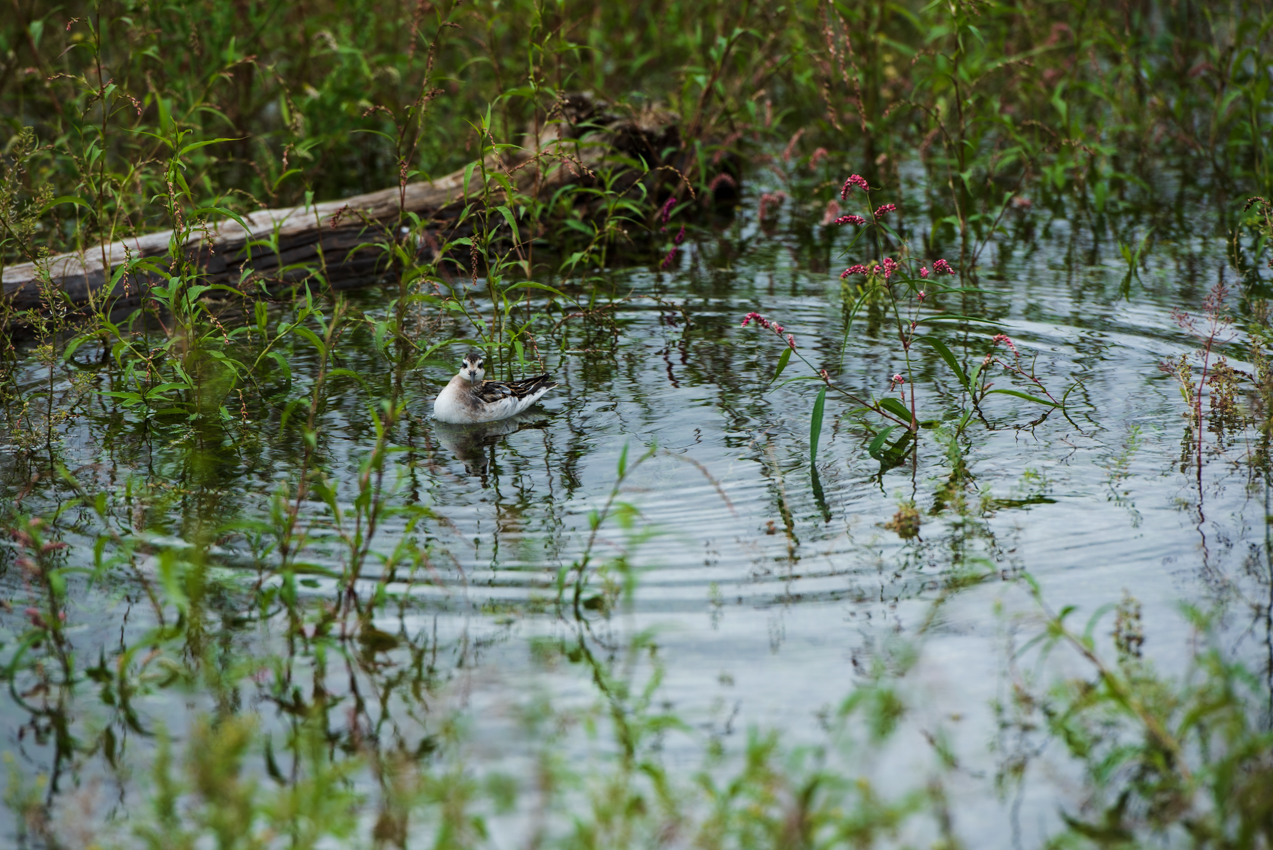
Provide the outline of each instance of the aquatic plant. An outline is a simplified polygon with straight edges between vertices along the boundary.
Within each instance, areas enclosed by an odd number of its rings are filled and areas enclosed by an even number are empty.
[[[854,224],[857,228],[846,251],[852,253],[864,238],[869,238],[880,258],[878,262],[852,264],[838,275],[846,283],[843,293],[846,304],[840,359],[843,363],[855,320],[864,308],[881,304],[893,325],[903,369],[888,380],[886,392],[899,391],[898,398],[845,387],[828,369],[814,363],[796,344],[791,334],[786,337],[787,346],[779,356],[771,386],[782,376],[794,353],[817,377],[790,380],[818,380],[822,384],[815,399],[811,421],[810,463],[816,462],[818,439],[828,389],[852,405],[849,416],[871,413],[885,420],[885,427],[875,432],[867,448],[869,456],[895,467],[913,447],[913,440],[923,424],[916,401],[916,367],[913,348],[920,343],[937,355],[964,392],[970,406],[961,413],[956,431],[961,433],[975,414],[986,421],[983,404],[994,393],[1011,396],[1045,407],[1044,419],[1052,409],[1064,411],[1066,398],[1077,383],[1058,398],[1049,391],[1035,369],[1034,361],[1024,364],[1016,344],[1005,333],[991,337],[989,351],[971,370],[965,370],[937,331],[948,323],[971,324],[979,321],[970,316],[921,310],[926,301],[936,306],[945,296],[956,296],[969,290],[941,282],[941,277],[958,277],[957,272],[944,257],[932,261],[932,270],[913,259],[910,247],[899,231],[882,220],[898,207],[890,202],[872,209],[871,189],[864,178],[854,173],[842,184],[841,199],[847,201],[856,188],[869,217],[844,214],[828,225]],[[991,365],[1023,380],[1029,391],[993,386]],[[754,311],[742,318],[743,328],[753,321],[782,338],[784,327]],[[1011,359],[997,357],[994,350],[1001,344],[1011,352]],[[899,427],[906,429],[902,436],[889,443],[892,432]],[[930,325],[935,330],[920,336],[920,325]],[[894,261],[893,252],[903,259]]]

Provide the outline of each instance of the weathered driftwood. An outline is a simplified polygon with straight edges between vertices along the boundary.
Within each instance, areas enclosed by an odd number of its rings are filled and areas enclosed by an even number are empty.
[[[481,196],[481,169],[471,171],[467,186],[463,169],[438,179],[303,207],[262,210],[243,217],[247,228],[232,220],[214,222],[191,234],[180,248],[203,268],[207,282],[239,287],[246,281],[261,280],[275,286],[305,279],[319,269],[329,283],[343,288],[382,279],[389,270],[385,252],[375,247],[395,238],[404,214],[413,213],[442,230],[455,222],[465,205]],[[654,111],[638,117],[618,117],[584,95],[569,97],[537,134],[529,133],[521,149],[486,161],[487,172],[503,171],[520,191],[528,191],[538,183],[543,198],[564,184],[592,180],[591,170],[620,156],[643,159],[649,169],[683,157],[675,115]],[[2,276],[3,293],[18,310],[42,307],[41,278],[46,268],[50,283],[76,305],[120,306],[136,302],[159,277],[134,268],[110,286],[115,271],[138,258],[169,257],[173,231],[163,231],[54,257],[40,263],[7,266]]]

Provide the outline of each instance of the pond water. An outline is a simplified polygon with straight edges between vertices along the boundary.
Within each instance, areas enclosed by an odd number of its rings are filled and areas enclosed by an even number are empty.
[[[41,456],[0,438],[0,500],[23,514],[51,517],[72,494],[49,472],[53,455],[89,493],[110,492],[116,532],[144,535],[136,569],[113,568],[95,582],[72,575],[66,635],[80,666],[103,670],[62,693],[37,692],[30,674],[0,699],[0,733],[22,783],[45,777],[53,811],[123,821],[141,798],[159,727],[183,742],[198,712],[256,712],[262,729],[282,736],[320,690],[327,702],[326,733],[333,746],[370,738],[378,748],[429,753],[460,716],[469,767],[525,777],[545,739],[571,759],[623,749],[616,716],[637,712],[641,688],[659,674],[651,705],[686,725],[656,738],[667,766],[697,771],[711,741],[736,751],[752,727],[778,729],[789,746],[822,742],[828,715],[871,670],[914,648],[919,660],[903,676],[910,707],[900,733],[860,769],[891,793],[924,785],[936,735],[947,735],[960,763],[948,788],[957,832],[973,847],[1037,846],[1080,801],[1063,758],[1039,754],[1018,791],[996,794],[994,778],[1010,748],[992,703],[1010,688],[1008,653],[1040,630],[1019,577],[1028,571],[1053,607],[1076,606],[1079,621],[1130,593],[1144,606],[1145,653],[1163,671],[1184,669],[1192,636],[1179,604],[1220,605],[1229,644],[1252,658],[1272,652],[1267,623],[1250,614],[1269,593],[1265,546],[1266,491],[1245,463],[1250,433],[1207,434],[1201,483],[1190,460],[1186,407],[1175,379],[1158,367],[1199,347],[1173,320],[1173,309],[1196,311],[1214,283],[1229,282],[1238,312],[1243,294],[1206,189],[1162,183],[1159,194],[1174,199],[1109,217],[1014,209],[965,286],[979,291],[927,300],[922,309],[984,320],[934,329],[967,366],[981,361],[998,332],[1008,335],[1055,395],[1076,384],[1064,413],[1000,395],[956,438],[962,391],[936,356],[918,362],[914,376],[920,418],[945,424],[924,430],[915,453],[888,469],[866,451],[873,435],[835,394],[828,396],[813,481],[810,474],[810,418],[818,383],[771,384],[782,343],[741,317],[755,310],[785,325],[802,354],[863,394],[883,395],[904,364],[888,324],[862,315],[845,338],[845,289],[838,276],[851,233],[819,223],[822,209],[790,202],[759,225],[753,185],[734,216],[703,223],[668,270],[623,267],[606,274],[617,300],[610,325],[577,321],[540,348],[560,385],[533,412],[484,433],[438,425],[429,414],[446,370],[409,373],[383,482],[389,507],[428,509],[388,514],[376,528],[358,590],[398,595],[374,617],[380,644],[328,657],[291,632],[286,613],[261,595],[276,587],[263,541],[280,484],[295,487],[306,451],[275,410],[212,439],[171,423],[144,423],[106,397],[80,394],[71,379],[111,380],[83,348],[78,372],[57,370],[55,401],[67,411],[59,444]],[[170,675],[152,664],[131,700],[109,695],[113,670],[141,661],[158,624],[146,582],[163,583],[164,556],[210,536],[208,585],[190,655],[171,649]],[[361,461],[376,442],[372,397],[348,375],[331,377],[316,453],[343,510],[353,516]],[[345,547],[326,504],[312,497],[299,510],[312,572],[298,588],[316,606],[333,604]],[[30,623],[23,611],[35,594],[12,546],[0,553],[0,592],[12,608],[1,616],[6,664]],[[68,564],[91,570],[102,521],[82,503],[60,517]],[[574,606],[574,563],[590,543],[590,512],[604,509],[623,464],[654,451],[623,479],[619,500],[633,507],[602,522],[590,551],[594,569]],[[354,330],[342,341],[336,366],[370,378],[386,369],[369,332]],[[539,703],[601,724],[576,723],[537,740],[527,713]],[[384,583],[381,560],[409,539],[428,557]],[[1129,283],[1118,240],[1133,244],[1152,228],[1145,265]],[[298,387],[313,386],[318,355],[300,347],[289,358]],[[393,294],[370,288],[350,294],[355,309],[375,318]],[[907,502],[921,514],[918,536],[904,537],[890,523]],[[43,392],[49,375],[33,354],[22,372],[26,392]],[[497,844],[518,844],[524,810],[495,829]],[[222,668],[186,676],[179,665],[206,651]],[[1251,371],[1237,335],[1225,350],[1233,367]],[[467,335],[459,324],[432,323],[428,335]],[[233,672],[267,657],[279,663],[246,676]],[[2,831],[15,839],[20,824],[7,810]],[[906,221],[912,237],[930,227],[919,218]],[[811,374],[794,361],[782,379]]]

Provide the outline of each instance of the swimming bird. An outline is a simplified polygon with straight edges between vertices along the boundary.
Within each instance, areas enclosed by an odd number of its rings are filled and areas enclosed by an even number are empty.
[[[483,354],[471,349],[465,356],[460,371],[437,396],[434,405],[434,417],[442,422],[453,424],[472,424],[496,421],[513,416],[528,408],[550,390],[559,385],[546,374],[510,382],[484,381]]]

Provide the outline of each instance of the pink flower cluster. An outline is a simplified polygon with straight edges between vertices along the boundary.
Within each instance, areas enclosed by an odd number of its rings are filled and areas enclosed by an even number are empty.
[[[889,203],[881,206],[875,210],[874,215],[875,218],[879,218],[890,212],[896,211],[897,208],[895,204]]]
[[[1014,355],[1020,355],[1013,341],[1006,334],[999,334],[994,337],[992,341],[994,345],[1004,344],[1009,349],[1013,352]]]
[[[725,172],[721,172],[714,177],[708,186],[708,191],[714,194],[721,186],[730,187],[736,187],[737,183],[733,176]]]
[[[834,224],[852,224],[858,226],[864,225],[866,222],[862,216],[849,214],[851,215],[845,215],[835,219]]]
[[[882,274],[887,279],[900,268],[898,264],[890,258],[886,258],[882,261],[882,265],[875,265],[872,271],[877,275]]]
[[[932,264],[935,272],[954,276],[956,273],[945,259],[939,259]]]
[[[674,240],[674,244],[670,251],[665,256],[661,264],[661,268],[665,269],[669,267],[679,250],[679,245],[683,242],[685,234],[685,229],[683,224]]]
[[[772,330],[777,334],[781,335],[784,331],[783,325],[772,322],[762,315],[756,312],[749,312],[744,318],[741,324],[742,327],[746,327],[753,319],[757,324],[766,329]]]
[[[920,267],[919,273],[921,278],[925,278],[926,279],[929,275],[929,271],[927,267]]]
[[[771,321],[759,313],[753,312],[749,312],[742,320],[741,326],[745,327],[754,320],[757,324],[766,329],[772,331],[781,338],[786,330],[782,325]],[[787,334],[785,340],[788,346],[793,349],[797,347],[793,335]]]
[[[866,180],[859,175],[855,174],[849,177],[844,184],[841,193],[841,199],[845,200],[852,187],[856,185],[864,191],[869,191],[869,187]]]
[[[667,200],[660,210],[660,218],[663,224],[665,224],[669,221],[672,209],[675,206],[676,200],[675,196],[671,196]]]
[[[840,278],[845,280],[849,275],[856,274],[867,274],[868,270],[866,266],[861,264],[857,264],[847,268],[841,273]]]
[[[781,205],[788,197],[784,191],[779,190],[773,193],[763,193],[759,200],[759,220],[762,224],[765,221],[768,208],[772,206],[776,207]]]

